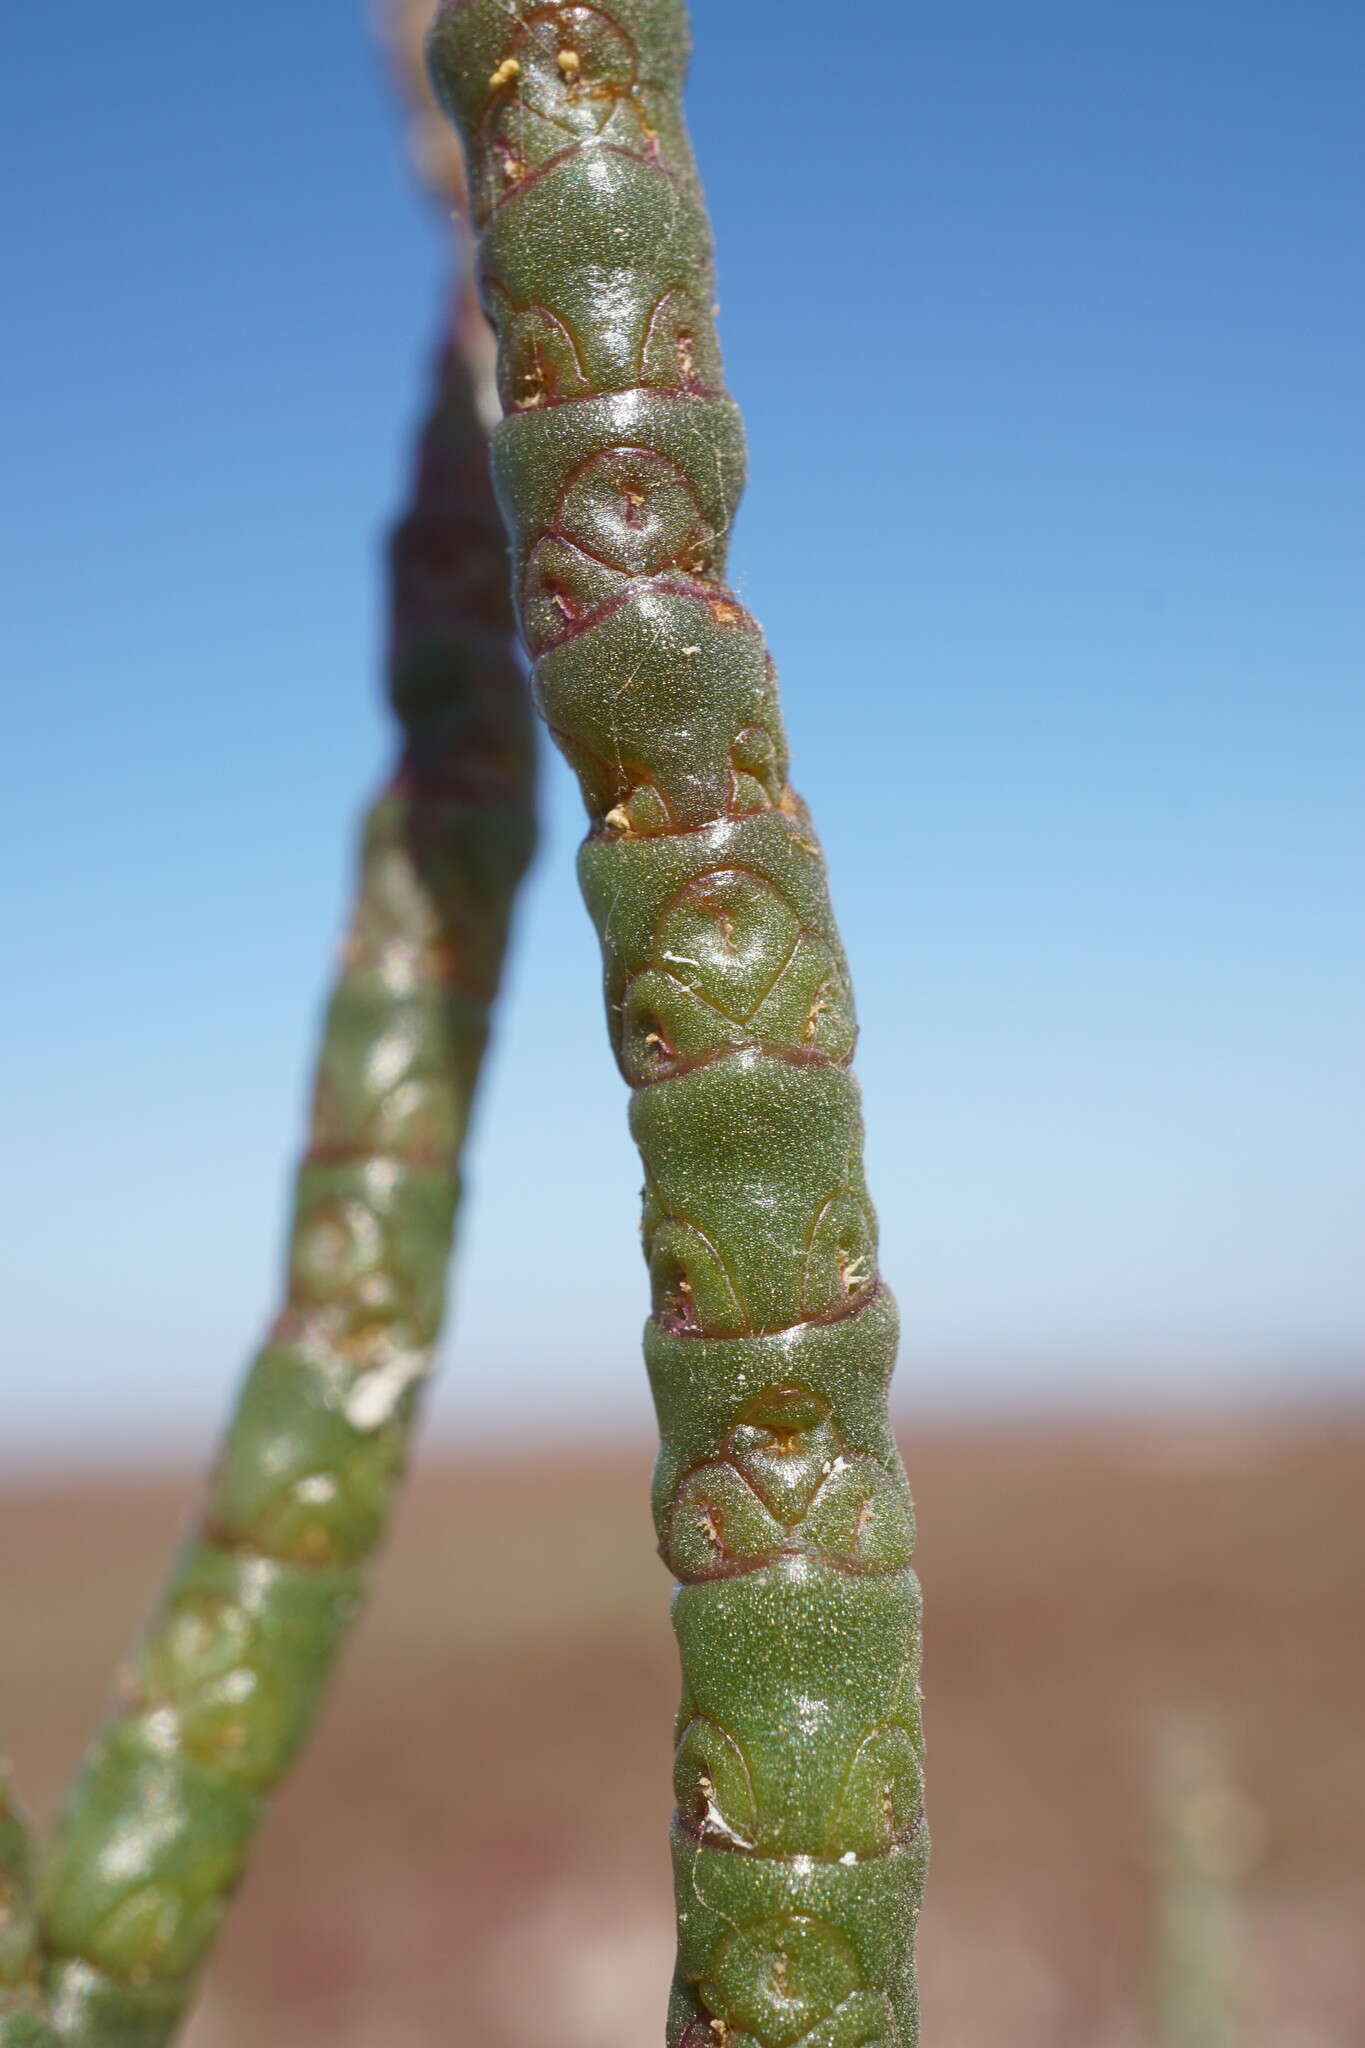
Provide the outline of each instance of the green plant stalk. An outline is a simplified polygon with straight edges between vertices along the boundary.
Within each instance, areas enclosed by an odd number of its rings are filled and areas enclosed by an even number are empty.
[[[245,1382],[197,1527],[181,1555],[149,1631],[123,1674],[121,1703],[86,1755],[45,1866],[42,1901],[48,2008],[58,2038],[81,2048],[158,2048],[176,2033],[268,1799],[307,1735],[394,1496],[439,1327],[458,1188],[457,1167],[504,953],[512,901],[533,844],[534,729],[522,671],[513,646],[506,562],[469,365],[480,338],[467,321],[440,359],[434,407],[422,438],[413,505],[392,539],[391,696],[405,735],[398,770],[365,819],[358,892],[322,1039],[307,1150],[297,1176],[285,1305]]]
[[[35,1860],[28,1827],[12,1802],[7,1776],[0,1764],[0,2048],[51,2048],[56,2038],[40,2016],[39,1947],[38,1915],[34,1884]]]
[[[1156,1961],[1157,2038],[1161,2048],[1239,2048],[1246,2038],[1245,1990],[1239,1883],[1260,1852],[1264,1823],[1259,1813],[1231,1782],[1223,1746],[1215,1729],[1187,1719],[1173,1721],[1163,1732],[1154,1775],[1157,1862]]]
[[[512,540],[519,611],[543,716],[579,778],[591,821],[579,872],[603,947],[608,1020],[645,1169],[643,1233],[654,1303],[644,1343],[663,1438],[653,1494],[661,1551],[679,1583],[673,1608],[682,1666],[673,1828],[679,1948],[667,2033],[673,2048],[909,2048],[918,2029],[911,1942],[928,1847],[922,1812],[918,1586],[909,1567],[913,1516],[885,1405],[897,1334],[893,1304],[877,1276],[875,1223],[864,1182],[850,986],[809,814],[790,788],[774,673],[758,628],[724,582],[724,549],[743,479],[742,426],[724,390],[714,329],[709,228],[681,115],[687,22],[677,0],[601,0],[593,7],[508,0],[446,0],[432,34],[432,75],[467,144],[485,303],[497,329],[504,420],[494,433],[495,477]]]

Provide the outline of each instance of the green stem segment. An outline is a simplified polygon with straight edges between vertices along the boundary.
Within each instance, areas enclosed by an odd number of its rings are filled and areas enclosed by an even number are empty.
[[[4,1769],[0,1765],[0,2048],[51,2048],[56,2038],[38,2013],[41,2000],[38,1915],[34,1888],[35,1862],[28,1828],[12,1802]]]
[[[591,819],[580,876],[603,946],[609,1023],[645,1168],[644,1237],[654,1297],[645,1346],[662,1433],[654,1499],[661,1551],[679,1583],[673,1609],[683,1670],[673,1829],[680,1948],[667,2033],[672,2048],[909,2048],[918,2031],[911,1945],[928,1844],[922,1814],[918,1587],[909,1566],[913,1514],[885,1407],[897,1335],[893,1304],[876,1274],[875,1222],[865,1189],[850,986],[809,815],[790,787],[774,672],[758,627],[724,583],[724,551],[744,472],[741,424],[720,380],[707,220],[681,115],[687,24],[677,0],[600,0],[597,6],[446,0],[432,36],[433,76],[467,144],[485,301],[497,327],[504,420],[493,436],[499,497],[512,535],[517,598],[543,716],[578,775]]]
[[[512,901],[533,844],[533,728],[506,595],[506,557],[463,343],[444,351],[410,513],[394,535],[391,695],[405,732],[399,769],[366,818],[357,899],[325,1025],[307,1150],[298,1174],[284,1308],[245,1383],[197,1528],[176,1565],[159,1612],[124,1673],[121,1705],[92,1745],[64,1811],[45,1871],[43,1905],[49,2014],[61,2042],[85,2048],[159,2048],[175,2035],[270,1794],[308,1734],[336,1650],[352,1618],[399,1479],[440,1321],[458,1188],[457,1167],[502,962]]]

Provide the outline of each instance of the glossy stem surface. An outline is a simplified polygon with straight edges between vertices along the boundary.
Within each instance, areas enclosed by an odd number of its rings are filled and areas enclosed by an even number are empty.
[[[682,1667],[673,1828],[679,1950],[667,2028],[671,2048],[910,2048],[918,2026],[911,1944],[927,1851],[921,1792],[919,1617],[910,1498],[886,1413],[897,1320],[877,1271],[875,1223],[864,1180],[852,993],[809,813],[791,788],[774,671],[758,627],[725,582],[725,546],[743,480],[743,430],[724,388],[715,332],[709,227],[681,114],[687,23],[677,0],[601,0],[594,6],[446,0],[432,35],[433,77],[466,142],[485,303],[497,329],[503,421],[493,436],[499,496],[512,538],[517,601],[541,712],[580,781],[590,820],[580,877],[603,946],[607,1015],[645,1171],[643,1237],[654,1297],[645,1346],[662,1435],[654,1498],[660,1548],[678,1583],[673,1609]]]
[[[484,322],[473,306],[440,357],[434,405],[421,440],[411,509],[392,537],[390,691],[404,734],[398,769],[365,818],[358,890],[322,1036],[307,1147],[296,1181],[284,1305],[247,1377],[197,1524],[175,1567],[157,1615],[123,1672],[117,1708],[86,1754],[45,1865],[42,1904],[48,2010],[58,2038],[79,2048],[159,2048],[175,2036],[269,1797],[306,1737],[395,1494],[442,1316],[461,1150],[504,954],[512,901],[533,844],[534,723],[512,635],[506,555],[469,368]]]

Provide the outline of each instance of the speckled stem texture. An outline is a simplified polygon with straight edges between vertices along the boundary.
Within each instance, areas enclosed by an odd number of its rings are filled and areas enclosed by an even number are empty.
[[[270,1794],[306,1737],[337,1647],[359,1605],[364,1577],[404,1465],[419,1394],[439,1328],[458,1186],[457,1168],[516,891],[533,838],[533,718],[512,636],[506,549],[488,479],[487,449],[461,341],[442,354],[434,409],[421,442],[413,508],[392,539],[391,695],[405,734],[400,766],[365,821],[357,898],[325,1024],[307,1150],[298,1173],[284,1308],[249,1373],[198,1526],[177,1563],[158,1614],[123,1675],[122,1702],[87,1754],[46,1864],[42,1900],[49,2016],[61,2042],[85,2048],[159,2048],[175,2035]]]
[[[865,1187],[850,987],[809,815],[790,787],[774,672],[758,628],[724,582],[725,544],[743,479],[742,427],[721,385],[708,226],[680,110],[687,26],[676,0],[602,0],[601,6],[535,6],[528,0],[446,0],[432,36],[433,76],[467,143],[485,301],[497,327],[504,420],[493,437],[499,497],[512,535],[517,597],[541,711],[579,778],[591,820],[580,876],[603,945],[608,1016],[645,1170],[643,1235],[654,1295],[645,1348],[662,1429],[654,1502],[661,1549],[679,1584],[673,1607],[683,1671],[673,1828],[680,1949],[667,2029],[671,2048],[911,2048],[917,2029],[911,1941],[928,1845],[922,1816],[918,1588],[909,1566],[913,1516],[885,1405],[897,1333],[892,1302],[877,1276],[874,1220]]]

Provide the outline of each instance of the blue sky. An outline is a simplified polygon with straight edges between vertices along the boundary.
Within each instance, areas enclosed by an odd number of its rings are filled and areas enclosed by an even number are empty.
[[[751,478],[733,563],[780,661],[797,778],[820,819],[859,989],[871,1156],[887,1268],[908,1316],[902,1396],[920,1410],[1312,1394],[1365,1383],[1365,1105],[1362,1101],[1365,669],[1361,11],[1354,5],[972,3],[923,11],[877,0],[837,17],[808,0],[697,0],[690,117],[717,224],[723,346],[751,436]],[[440,291],[442,236],[414,190],[358,0],[243,0],[228,10],[74,1],[14,12],[0,84],[3,384],[4,953],[11,967],[0,1042],[10,1093],[0,1229],[9,1257],[7,1452],[68,1446],[153,1452],[206,1434],[269,1308],[312,1034],[348,883],[352,824],[389,748],[378,692],[379,534],[396,509]],[[593,943],[570,875],[578,802],[557,761],[547,777],[549,820],[481,1116],[439,1428],[645,1426],[633,1159],[598,1013]]]

